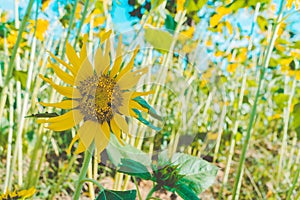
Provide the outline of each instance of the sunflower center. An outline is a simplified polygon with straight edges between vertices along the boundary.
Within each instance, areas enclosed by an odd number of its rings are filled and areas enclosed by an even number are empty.
[[[82,96],[82,97],[79,101],[79,105],[81,112],[84,116],[84,120],[90,120],[98,122],[102,124],[105,122],[109,122],[113,117],[113,113],[117,111],[122,102],[121,93],[120,89],[115,80],[111,78],[107,75],[102,75],[99,77],[95,76],[90,77],[84,81],[81,82],[78,88]]]

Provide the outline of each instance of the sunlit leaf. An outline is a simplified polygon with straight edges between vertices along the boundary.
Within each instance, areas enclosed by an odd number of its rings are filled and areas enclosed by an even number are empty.
[[[135,161],[140,163],[146,166],[150,166],[151,162],[151,160],[147,154],[140,150],[128,144],[125,144],[124,146],[119,143],[115,135],[111,134],[111,139],[109,144],[106,149],[111,162],[116,166],[117,166],[121,163],[121,159],[124,158],[130,158]]]
[[[266,31],[268,28],[268,23],[267,18],[266,20],[263,16],[259,15],[257,18],[257,21],[258,25],[262,31]]]
[[[157,29],[149,28],[145,28],[145,38],[147,42],[148,42],[156,49],[164,51],[168,51],[170,49],[173,38],[171,34],[169,32]]]
[[[16,80],[20,82],[23,89],[26,87],[26,83],[28,74],[26,71],[19,71],[15,70],[13,74]]]

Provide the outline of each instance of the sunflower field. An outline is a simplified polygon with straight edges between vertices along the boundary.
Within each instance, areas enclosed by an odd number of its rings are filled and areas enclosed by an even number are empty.
[[[193,200],[286,199],[300,199],[300,13],[300,0],[100,0],[0,0],[0,200],[23,199],[66,199],[125,200],[176,199]]]

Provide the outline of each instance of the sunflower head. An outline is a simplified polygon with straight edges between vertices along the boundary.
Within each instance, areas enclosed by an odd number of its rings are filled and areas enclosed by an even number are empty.
[[[39,75],[43,80],[51,85],[57,92],[66,97],[66,100],[56,103],[47,103],[41,102],[42,106],[54,107],[62,109],[68,109],[69,111],[59,116],[45,119],[38,119],[38,123],[45,123],[47,128],[56,131],[63,131],[79,125],[78,130],[69,147],[68,151],[69,153],[75,141],[80,140],[77,149],[75,153],[80,153],[86,150],[91,144],[95,144],[99,158],[100,154],[108,144],[111,133],[115,134],[121,144],[122,142],[122,133],[129,134],[129,130],[126,117],[132,117],[137,119],[146,124],[140,112],[153,113],[153,109],[141,96],[150,95],[153,91],[143,92],[132,91],[132,88],[137,85],[142,76],[149,71],[147,68],[134,70],[134,61],[138,51],[138,47],[134,50],[131,57],[128,62],[124,62],[122,55],[123,48],[122,45],[122,37],[120,37],[117,47],[116,52],[112,50],[109,38],[111,32],[109,31],[100,38],[102,45],[97,49],[92,62],[88,59],[85,41],[83,45],[79,56],[69,43],[66,45],[66,52],[69,62],[69,64],[50,53],[50,56],[64,67],[65,69],[60,68],[59,64],[53,63],[49,58],[49,64],[59,78],[67,84],[63,85],[58,85],[50,78]],[[113,59],[112,55],[115,55]]]

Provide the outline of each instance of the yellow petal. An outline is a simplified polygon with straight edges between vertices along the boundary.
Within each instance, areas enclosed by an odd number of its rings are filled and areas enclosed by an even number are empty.
[[[117,125],[124,133],[129,134],[129,129],[128,125],[126,121],[121,115],[117,114],[115,114],[114,117],[114,119]]]
[[[60,63],[64,66],[69,70],[70,70],[71,73],[76,76],[77,72],[76,71],[73,67],[57,57],[55,55],[48,51],[48,52],[52,58],[56,60],[56,61]]]
[[[104,33],[100,32],[101,36],[100,34],[100,44],[103,44],[110,36],[112,32],[112,30],[110,30]]]
[[[116,78],[116,81],[120,80],[124,74],[125,74],[130,71],[131,71],[131,68],[132,70],[134,64],[134,60],[138,51],[138,49],[137,47],[134,51],[134,53],[131,59],[124,69],[121,70],[121,71]]]
[[[130,116],[130,113],[129,102],[132,96],[133,92],[126,92],[122,93],[122,104],[119,108],[118,106],[118,111],[127,116]]]
[[[103,73],[106,74],[107,74],[110,67],[110,41],[108,41],[110,40],[106,41],[106,45],[104,55],[104,60],[103,64],[105,68],[104,69]]]
[[[61,80],[62,80],[66,83],[71,84],[69,85],[74,85],[74,77],[68,74],[59,68],[58,66],[51,62],[50,58],[48,58],[48,62],[50,63],[50,66]]]
[[[48,103],[40,102],[41,105],[47,107],[52,107],[64,109],[70,109],[74,107],[77,107],[78,106],[78,102],[77,101],[69,100],[65,100],[57,103]]]
[[[113,78],[114,78],[114,77],[120,70],[121,65],[122,61],[122,54],[121,56],[122,52],[121,50],[122,44],[122,34],[119,39],[118,47],[117,48],[115,61],[113,66],[110,72],[110,77]]]
[[[67,150],[66,149],[67,154],[70,154],[72,147],[77,140],[79,140],[79,134],[76,134],[72,140]]]
[[[59,116],[46,119],[39,119],[38,118],[37,123],[49,123],[49,125],[45,127],[55,131],[60,131],[67,130],[73,127],[79,123],[83,119],[83,115],[81,114],[79,110],[72,110],[60,116]]]
[[[131,109],[134,108],[138,109],[144,112],[148,113],[148,109],[141,106],[140,104],[133,100],[131,100],[130,103],[130,107]]]
[[[110,138],[110,134],[108,131],[108,134],[104,132],[103,127],[102,125],[101,127],[97,133],[96,135],[95,133],[95,143],[97,151],[97,157],[100,162],[100,155],[102,152],[107,146],[109,142]],[[99,126],[100,128],[100,125]]]
[[[104,122],[101,126],[102,129],[105,134],[105,135],[109,136],[110,134],[110,130],[109,126],[107,122]]]
[[[110,122],[110,126],[112,130],[112,131],[117,138],[120,144],[124,145],[124,143],[122,139],[121,138],[121,131],[119,127],[116,123],[114,117]]]
[[[145,96],[150,94],[154,94],[156,92],[153,90],[149,90],[151,91],[143,92],[133,92],[132,99],[137,97],[140,96]]]
[[[77,149],[76,148],[75,154],[79,154],[83,152],[87,149],[85,145],[84,145],[82,141],[79,141]]]
[[[77,77],[76,75],[75,85],[80,85],[80,82],[85,80],[89,78],[90,77],[92,77],[94,73],[93,70],[92,66],[88,58],[86,58],[83,62],[79,71],[78,72]]]
[[[73,90],[76,88],[70,87],[66,87],[55,84],[52,80],[52,79],[44,77],[44,76],[40,74],[39,77],[43,79],[44,81],[48,83],[59,93],[66,97],[71,98],[73,97]]]
[[[106,66],[102,63],[104,63],[104,58],[103,53],[101,47],[99,47],[96,52],[94,60],[94,68],[98,76],[100,76],[104,70]]]
[[[117,83],[122,91],[123,90],[129,89],[136,85],[140,79],[144,74],[148,72],[148,68],[143,68],[143,69],[133,72],[129,72],[124,75]]]
[[[73,66],[76,73],[77,73],[80,67],[80,60],[75,51],[73,47],[68,43],[66,45],[66,53],[69,61]]]
[[[78,133],[81,141],[86,148],[87,150],[91,144],[95,136],[95,134],[98,134],[100,128],[99,123],[92,121],[88,120],[90,121],[83,122],[85,123],[79,128]]]

